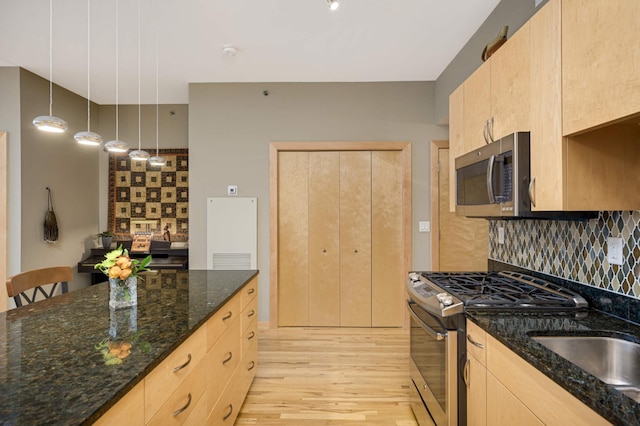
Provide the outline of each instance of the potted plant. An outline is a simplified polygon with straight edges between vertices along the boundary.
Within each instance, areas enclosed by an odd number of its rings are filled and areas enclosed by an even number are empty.
[[[104,249],[109,249],[111,246],[113,238],[116,235],[111,231],[107,230],[97,234],[97,237],[101,237],[102,243]]]

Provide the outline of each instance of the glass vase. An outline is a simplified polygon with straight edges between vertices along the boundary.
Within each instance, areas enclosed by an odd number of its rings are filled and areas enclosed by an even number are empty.
[[[110,290],[109,307],[115,309],[129,308],[133,306],[137,306],[137,277],[130,277],[125,280],[121,280],[112,278],[109,279]]]

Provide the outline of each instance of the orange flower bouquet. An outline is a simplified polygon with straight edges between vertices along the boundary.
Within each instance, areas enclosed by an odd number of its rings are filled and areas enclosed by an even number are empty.
[[[131,259],[127,250],[120,245],[117,249],[107,253],[104,260],[93,267],[99,269],[109,278],[110,288],[110,299],[109,306],[115,309],[137,306],[137,279],[140,273],[149,270],[148,266],[151,262],[152,258],[150,254],[142,260],[135,259]]]

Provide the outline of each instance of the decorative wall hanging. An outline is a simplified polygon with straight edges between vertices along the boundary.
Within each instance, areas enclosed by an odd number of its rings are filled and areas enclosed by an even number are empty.
[[[50,188],[46,187],[48,195],[48,204],[47,211],[45,215],[44,226],[44,240],[47,242],[56,242],[58,239],[58,231],[57,220],[53,208],[52,197]]]
[[[117,240],[130,240],[135,232],[152,232],[155,239],[162,239],[164,230],[170,229],[171,241],[188,241],[188,192],[189,188],[188,171],[188,149],[161,149],[160,153],[167,160],[165,166],[152,166],[146,161],[134,161],[125,153],[109,153],[109,184],[108,229],[114,232]]]

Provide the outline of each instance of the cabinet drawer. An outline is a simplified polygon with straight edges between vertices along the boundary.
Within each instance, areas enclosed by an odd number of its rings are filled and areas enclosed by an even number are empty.
[[[206,420],[208,412],[207,407],[207,399],[204,394],[197,403],[183,424],[183,425],[188,426],[201,426],[206,424]],[[204,372],[203,370],[203,375],[205,375]]]
[[[258,363],[258,359],[257,342],[255,342],[249,346],[243,356],[241,363],[241,369],[240,373],[248,382],[244,391],[245,395],[248,390],[251,383],[257,371]]]
[[[241,291],[241,305],[243,309],[254,299],[256,299],[258,288],[258,280],[256,276],[249,282],[245,286]]]
[[[257,347],[258,334],[257,325],[257,319],[254,319],[249,325],[245,331],[242,336],[242,357],[244,360],[247,355],[247,351],[251,345],[255,345]]]
[[[468,320],[466,323],[467,329],[467,338],[466,345],[467,351],[475,357],[481,365],[486,366],[486,332],[475,324]]]
[[[147,424],[151,426],[166,425],[176,424],[177,425],[183,424],[190,416],[204,395],[206,387],[206,376],[205,372],[206,360],[203,359],[174,392],[173,392],[151,420]]]
[[[242,332],[244,333],[247,329],[253,320],[257,319],[258,307],[258,299],[254,298],[244,309],[241,316],[242,326]]]
[[[219,399],[222,392],[239,364],[242,355],[241,346],[240,321],[234,321],[230,327],[210,350],[207,355],[207,394],[208,402],[207,406],[210,411]]]
[[[240,369],[237,369],[231,380],[225,388],[223,393],[211,412],[209,417],[207,420],[207,424],[214,425],[233,425],[238,415],[244,399],[244,394],[240,393],[242,385]]]
[[[139,383],[102,416],[96,421],[95,425],[100,426],[124,424],[133,426],[138,425],[144,425],[144,381]]]
[[[167,399],[181,384],[196,367],[200,361],[204,358],[206,350],[206,330],[201,326],[197,331],[175,350],[152,371],[145,379],[145,418],[150,419],[154,416]]]
[[[211,348],[214,344],[240,315],[241,311],[240,307],[241,301],[240,294],[236,294],[232,299],[215,313],[206,323],[207,343],[207,348]]]

